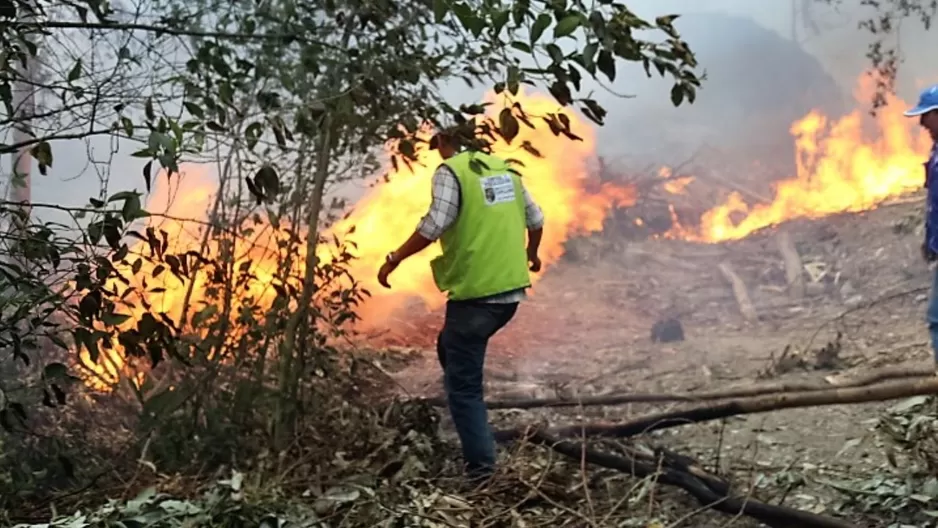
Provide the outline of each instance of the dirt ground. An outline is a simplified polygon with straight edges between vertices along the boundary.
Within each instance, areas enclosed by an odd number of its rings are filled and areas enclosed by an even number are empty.
[[[572,243],[569,257],[549,270],[512,323],[491,342],[487,364],[487,399],[590,395],[626,391],[663,393],[720,389],[766,381],[810,381],[832,375],[852,376],[889,366],[928,366],[931,359],[923,317],[931,275],[919,256],[921,198],[913,196],[862,214],[845,214],[817,220],[799,220],[759,232],[739,241],[712,245],[660,239],[632,240],[608,234]],[[787,474],[831,480],[872,469],[884,463],[882,452],[869,439],[871,423],[892,402],[780,411],[663,431],[656,440],[720,469],[751,480]],[[412,345],[406,367],[392,368],[403,391],[416,396],[440,395],[440,374],[432,347],[441,314],[428,314],[416,326],[427,330],[403,339]],[[534,423],[546,419],[553,425],[603,420],[615,421],[668,408],[662,405],[634,404],[625,406],[566,410],[493,411],[494,424]],[[824,345],[836,342],[841,333],[836,369],[797,368],[790,372],[773,372],[774,361],[788,345],[808,358]],[[776,242],[781,231],[789,233],[805,265],[806,295],[794,300],[786,287],[785,268]],[[806,486],[791,492],[785,503],[817,511],[829,510],[838,497],[806,477]],[[728,283],[717,267],[728,262],[747,286],[759,320],[745,321]],[[651,324],[663,317],[677,317],[684,328],[684,341],[657,344],[650,339]],[[839,453],[849,441],[867,438],[846,453]]]

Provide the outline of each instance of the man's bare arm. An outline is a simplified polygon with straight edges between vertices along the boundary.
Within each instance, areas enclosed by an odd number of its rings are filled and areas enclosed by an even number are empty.
[[[393,253],[393,257],[396,262],[400,262],[413,255],[421,251],[434,242],[426,238],[417,230],[413,232],[409,238],[396,250]]]
[[[530,270],[536,272],[540,272],[541,264],[538,253],[543,233],[543,227],[545,219],[542,209],[533,199],[522,182],[523,197],[525,202],[525,214],[528,237],[527,254],[527,258],[531,265]]]
[[[528,240],[527,253],[529,260],[537,255],[543,232],[543,226],[535,229],[528,229]]]
[[[431,204],[427,213],[421,220],[414,232],[409,237],[393,254],[393,260],[399,262],[421,251],[430,245],[441,236],[444,231],[450,227],[455,220],[459,210],[459,199],[458,182],[455,176],[448,167],[442,166],[433,174],[431,189]]]

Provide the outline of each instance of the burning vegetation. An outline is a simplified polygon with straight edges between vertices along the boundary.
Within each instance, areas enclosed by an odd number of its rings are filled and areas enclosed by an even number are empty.
[[[81,512],[51,525],[80,527],[119,522],[284,524],[285,517],[308,526],[386,524],[660,526],[723,526],[727,513],[774,526],[839,527],[870,513],[919,525],[924,492],[938,501],[938,485],[915,472],[923,493],[849,510],[850,501],[823,496],[818,478],[798,477],[779,445],[810,446],[812,459],[846,475],[836,458],[864,441],[854,437],[834,456],[829,436],[852,435],[865,418],[813,409],[778,427],[725,418],[815,405],[858,404],[938,393],[932,371],[865,372],[902,351],[900,362],[914,363],[922,346],[917,331],[925,271],[912,265],[918,215],[894,205],[922,186],[921,157],[929,142],[898,109],[908,104],[893,97],[877,116],[838,112],[839,89],[796,45],[751,22],[714,55],[731,57],[712,94],[686,132],[682,104],[698,98],[697,60],[666,15],[646,23],[620,4],[565,5],[538,0],[505,4],[441,2],[407,15],[392,2],[234,4],[216,21],[217,7],[168,0],[173,5],[143,52],[122,47],[111,59],[141,77],[163,62],[169,46],[196,50],[151,90],[133,109],[120,104],[106,126],[114,141],[137,141],[147,193],[104,189],[84,207],[52,206],[73,217],[79,235],[60,238],[52,222],[16,228],[10,247],[30,264],[0,259],[7,324],[0,335],[13,357],[0,370],[0,489],[0,523],[7,505],[31,505],[21,519],[44,518],[48,504]],[[547,218],[532,295],[506,332],[494,337],[486,362],[487,398],[498,440],[516,446],[484,493],[458,491],[449,477],[461,472],[446,419],[434,343],[444,300],[433,284],[429,263],[441,250],[435,245],[405,261],[384,290],[375,281],[379,265],[414,228],[430,203],[430,179],[441,158],[423,146],[435,123],[479,115],[494,154],[512,160]],[[676,123],[649,106],[667,134],[635,134],[635,123],[576,93],[586,81],[616,82],[630,62],[668,79],[665,103]],[[708,137],[723,136],[705,159],[647,165],[603,157],[603,119],[625,124],[637,147],[694,143],[708,120],[723,119]],[[84,55],[49,82],[78,106],[115,83]],[[469,84],[500,79],[480,104],[454,109],[437,88],[461,70]],[[915,435],[928,400],[913,398],[877,424],[900,443]],[[742,120],[773,131],[749,169],[720,165],[730,147],[752,135]],[[36,137],[0,153],[32,154],[43,173],[53,167],[53,139]],[[766,443],[775,459],[730,468],[724,452]],[[909,478],[893,457],[874,469],[898,490]],[[31,41],[30,24],[7,24],[0,32],[14,48]],[[130,35],[106,13],[79,9],[78,18],[97,18],[101,31]],[[777,71],[750,76],[747,90],[733,91],[757,63],[797,73],[776,84]],[[340,198],[363,173],[374,184],[348,208]],[[768,91],[791,103],[770,114],[751,115]],[[880,293],[892,303],[867,320],[854,313]],[[509,48],[551,65],[525,69],[499,51]],[[734,28],[741,20],[704,17],[688,27],[709,35],[715,22]],[[624,415],[619,405],[649,405],[644,417],[607,426]],[[94,490],[92,509],[71,500],[71,489]],[[160,108],[167,93],[185,93],[179,111]],[[105,479],[121,500],[99,507]],[[657,30],[668,37],[659,42],[636,40],[638,31]],[[48,114],[75,123],[71,102]],[[861,109],[874,87],[864,78],[857,89]],[[818,320],[840,325],[827,344]],[[703,506],[704,513],[686,511],[687,492]],[[0,90],[3,106],[15,108],[11,90]],[[170,499],[164,494],[207,497],[201,502]],[[30,62],[15,67],[0,69],[24,77]],[[680,427],[667,442],[653,431]],[[561,50],[571,36],[584,49]],[[905,445],[898,451],[914,460],[920,453]],[[23,57],[50,48],[27,45]],[[684,405],[654,412],[658,403]]]
[[[857,110],[836,120],[813,111],[792,125],[798,171],[793,177],[772,183],[774,197],[765,203],[748,200],[738,191],[730,191],[724,202],[705,211],[696,219],[672,205],[682,196],[693,195],[701,184],[692,174],[675,173],[671,167],[661,166],[652,182],[664,191],[671,219],[670,227],[652,236],[703,243],[716,243],[743,238],[759,230],[798,218],[818,218],[837,213],[871,210],[886,200],[917,190],[922,186],[921,153],[927,149],[928,137],[918,133],[914,123],[895,111],[883,111],[874,119]],[[547,220],[542,247],[545,270],[550,270],[564,254],[570,239],[600,233],[612,211],[633,207],[648,186],[628,177],[604,181],[596,171],[596,129],[576,113],[560,109],[552,99],[538,94],[521,95],[513,100],[489,94],[487,114],[495,118],[505,105],[521,101],[535,128],[521,127],[511,146],[502,139],[492,145],[493,153],[515,160],[529,190],[544,210]],[[429,205],[429,180],[440,160],[436,151],[422,149],[412,165],[390,170],[386,181],[374,187],[322,235],[325,242],[318,247],[320,263],[343,257],[347,272],[368,295],[361,300],[359,329],[375,332],[394,322],[396,313],[418,298],[429,311],[441,307],[443,300],[433,283],[428,262],[440,252],[436,245],[406,261],[395,274],[391,291],[379,287],[374,276],[385,255],[395,248],[401,236],[412,231]],[[173,251],[176,255],[197,252],[206,235],[204,229],[194,230],[188,222],[174,220],[209,211],[218,181],[203,169],[188,167],[172,187],[158,183],[147,207],[165,214],[148,220],[148,230],[163,233],[161,241],[140,241],[132,252]],[[287,219],[255,213],[245,217],[250,237],[223,248],[215,244],[212,253],[230,252],[236,256],[234,270],[253,277],[240,294],[251,300],[257,310],[270,309],[285,285],[277,270],[284,257],[281,243],[296,234]],[[218,300],[208,274],[198,274],[192,283],[184,283],[164,264],[140,261],[147,282],[127,288],[128,326],[134,325],[147,312],[196,321],[216,315]],[[99,389],[116,381],[124,367],[124,353],[118,343],[95,364],[83,352],[83,364],[94,371]],[[537,117],[553,112],[566,114],[578,142],[556,135]],[[301,276],[305,253],[292,256],[292,274]],[[861,83],[858,99],[863,101],[870,85]],[[892,97],[889,110],[906,104]],[[645,224],[641,217],[634,218],[637,225]],[[534,274],[535,290],[541,274]],[[139,374],[124,373],[139,381]],[[197,258],[186,265],[198,266]]]

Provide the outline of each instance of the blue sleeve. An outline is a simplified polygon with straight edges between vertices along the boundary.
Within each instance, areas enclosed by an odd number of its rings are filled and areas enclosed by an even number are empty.
[[[934,149],[925,167],[925,186],[927,190],[925,214],[925,243],[927,248],[934,252],[938,253],[938,240],[935,239],[935,232],[938,227],[938,184],[931,185],[938,174],[938,156]]]

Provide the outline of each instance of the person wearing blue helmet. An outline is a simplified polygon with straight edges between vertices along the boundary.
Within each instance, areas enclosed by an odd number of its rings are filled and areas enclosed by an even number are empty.
[[[938,83],[922,91],[916,106],[904,112],[905,116],[919,118],[921,126],[928,131],[933,141],[933,146],[928,160],[925,164],[925,185],[927,192],[925,214],[925,238],[921,247],[922,254],[933,270],[933,283],[926,315],[935,364],[936,374],[938,376],[938,272],[934,265],[938,259],[938,184],[935,179],[938,175]]]

